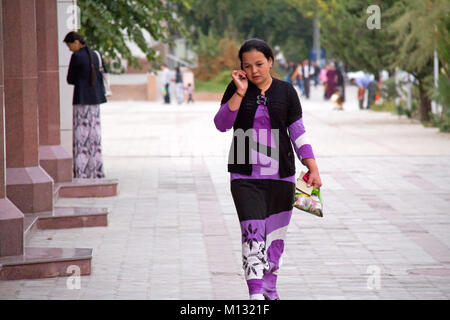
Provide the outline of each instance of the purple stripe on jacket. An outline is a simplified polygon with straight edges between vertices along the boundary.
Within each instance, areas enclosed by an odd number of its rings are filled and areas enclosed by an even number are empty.
[[[311,145],[308,143],[302,144],[301,146],[297,146],[296,141],[305,139],[306,135],[306,130],[303,123],[303,119],[301,118],[294,122],[288,127],[290,138],[294,147],[294,149],[300,161],[307,158],[315,158]]]

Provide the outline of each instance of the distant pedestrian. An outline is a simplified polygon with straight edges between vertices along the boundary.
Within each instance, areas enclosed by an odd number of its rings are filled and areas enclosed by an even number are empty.
[[[73,94],[73,178],[105,178],[102,156],[101,135],[100,109],[99,105],[106,102],[105,91],[102,75],[100,71],[100,65],[98,56],[88,47],[83,37],[79,34],[72,31],[67,34],[63,40],[73,53],[70,60],[67,77],[67,82],[75,86]]]
[[[316,61],[312,61],[312,63],[311,67],[313,68],[313,72],[314,86],[316,87],[318,85],[319,81],[319,75],[321,70]]]
[[[291,76],[291,80],[294,81],[296,81],[297,85],[299,88],[302,96],[305,96],[305,90],[303,77],[303,67],[302,63],[298,63],[295,69],[295,70]]]
[[[161,68],[162,72],[162,77],[164,89],[164,103],[169,104],[170,104],[171,101],[170,96],[170,83],[172,79],[171,76],[171,72],[169,68],[168,68],[166,64],[162,64]]]
[[[293,81],[292,76],[295,71],[296,67],[294,63],[295,62],[289,61],[287,65],[286,75],[285,76],[285,81],[289,83],[293,83]]]
[[[330,99],[331,96],[335,91],[337,83],[337,74],[336,72],[334,62],[330,63],[330,64],[326,74],[327,78],[327,82],[326,97],[328,99]]]
[[[182,74],[179,66],[177,66],[175,70],[176,72],[175,76],[176,96],[178,104],[182,104],[184,101],[184,90]]]
[[[188,86],[184,88],[186,89],[184,90],[186,90],[188,95],[188,99],[187,103],[193,103],[193,101],[194,103],[193,96],[194,89],[191,83],[188,83]]]
[[[303,84],[304,86],[305,96],[308,100],[309,99],[310,93],[310,81],[313,76],[314,72],[310,64],[309,65],[309,60],[305,59],[302,64]]]
[[[317,188],[321,186],[321,181],[311,145],[307,141],[300,102],[296,91],[291,84],[271,77],[270,70],[275,62],[272,50],[263,40],[251,39],[244,42],[239,51],[241,70],[233,70],[231,74],[233,80],[229,84],[221,101],[221,106],[214,119],[218,131],[224,132],[234,127],[234,131],[228,164],[228,170],[231,174],[231,191],[241,227],[242,261],[249,292],[250,299],[261,300],[266,299],[270,300],[279,299],[276,287],[277,273],[281,263],[280,259],[284,250],[286,233],[291,218],[296,179],[295,174],[295,154],[310,171],[309,183]],[[249,137],[250,144],[245,143],[248,132],[252,132]]]
[[[379,76],[377,75],[375,75],[375,79],[370,81],[367,88],[368,92],[367,103],[367,109],[370,109],[373,104],[375,103],[377,91],[378,91],[378,86]]]
[[[328,65],[325,65],[325,67],[321,69],[320,74],[320,80],[322,81],[323,85],[323,98],[326,99],[327,85],[327,79]]]
[[[337,88],[340,92],[339,97],[340,95],[340,100],[342,104],[345,102],[345,78],[344,71],[342,66],[338,66],[336,69],[337,77]]]
[[[367,75],[362,75],[364,76],[359,76],[351,79],[351,83],[355,84],[358,88],[357,97],[359,105],[359,109],[364,109],[364,103],[365,91],[368,87],[370,82],[372,81],[370,77]]]

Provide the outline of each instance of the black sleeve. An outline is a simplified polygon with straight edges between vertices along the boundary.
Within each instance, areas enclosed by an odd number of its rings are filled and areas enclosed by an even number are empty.
[[[221,101],[221,105],[224,104],[229,101],[235,92],[236,91],[236,87],[233,80],[228,85],[223,96]]]
[[[294,87],[290,84],[288,84],[288,100],[289,105],[288,112],[288,120],[287,127],[291,125],[293,123],[301,118],[302,118],[302,109],[298,95]]]
[[[78,77],[79,63],[79,59],[77,55],[73,54],[72,53],[71,59],[69,65],[67,77],[67,82],[70,84],[74,85],[77,83],[79,76]]]

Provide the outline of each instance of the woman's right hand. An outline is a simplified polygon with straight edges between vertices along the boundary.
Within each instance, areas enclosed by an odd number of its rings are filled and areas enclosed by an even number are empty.
[[[233,70],[231,74],[233,80],[238,92],[241,94],[245,94],[247,90],[248,86],[248,80],[244,71],[242,70]]]

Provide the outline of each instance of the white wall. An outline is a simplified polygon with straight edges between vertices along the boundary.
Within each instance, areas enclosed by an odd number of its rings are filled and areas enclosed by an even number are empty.
[[[76,0],[57,0],[58,20],[58,43],[59,65],[60,104],[61,146],[72,156],[72,108],[73,86],[68,84],[66,80],[69,62],[72,53],[63,41],[66,34],[71,31],[76,30],[76,20],[72,18],[71,10],[72,6],[76,6]]]

